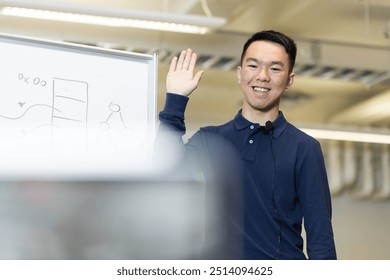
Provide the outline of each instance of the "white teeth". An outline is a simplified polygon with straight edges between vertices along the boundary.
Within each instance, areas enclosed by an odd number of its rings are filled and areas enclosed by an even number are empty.
[[[253,87],[254,90],[260,92],[266,92],[270,91],[270,89],[259,87]]]

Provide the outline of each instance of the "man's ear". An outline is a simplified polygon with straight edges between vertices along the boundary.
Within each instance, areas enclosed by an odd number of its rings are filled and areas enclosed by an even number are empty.
[[[239,85],[241,82],[241,68],[242,70],[241,66],[237,66],[236,72]]]
[[[289,76],[287,83],[286,88],[287,89],[291,87],[294,81],[295,75],[296,74],[292,72]]]

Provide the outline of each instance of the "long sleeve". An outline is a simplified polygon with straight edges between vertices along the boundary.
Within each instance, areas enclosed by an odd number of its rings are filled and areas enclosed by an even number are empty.
[[[332,212],[331,198],[324,161],[322,152],[319,143],[317,142],[304,152],[299,163],[299,168],[298,191],[301,202],[307,239],[307,251],[309,259],[336,259],[336,253],[331,222]]]
[[[180,133],[181,137],[186,131],[184,120],[184,115],[187,104],[189,99],[188,97],[170,93],[167,92],[165,105],[163,110],[159,114],[160,126],[159,130],[163,130],[164,132],[167,128],[168,130]]]
[[[161,164],[170,166],[173,172],[177,174],[182,174],[182,176],[187,176],[191,177],[199,172],[199,162],[200,154],[199,150],[201,138],[199,132],[192,137],[192,140],[185,144],[182,138],[186,131],[186,128],[184,120],[185,111],[189,98],[185,96],[169,93],[166,94],[166,102],[164,108],[159,115],[160,124],[157,133],[155,144],[155,159],[161,162]]]

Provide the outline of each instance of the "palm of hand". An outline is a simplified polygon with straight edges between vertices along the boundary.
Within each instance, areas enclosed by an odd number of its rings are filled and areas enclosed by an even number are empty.
[[[203,74],[203,71],[198,71],[195,75],[193,75],[197,57],[195,52],[194,54],[191,49],[187,49],[182,51],[178,59],[176,56],[172,59],[166,82],[167,92],[188,96],[196,89]]]

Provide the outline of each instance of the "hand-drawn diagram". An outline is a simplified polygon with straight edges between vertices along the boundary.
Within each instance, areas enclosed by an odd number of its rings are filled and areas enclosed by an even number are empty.
[[[118,104],[111,102],[109,105],[109,109],[111,112],[105,121],[102,121],[100,124],[102,131],[106,131],[111,128],[110,123],[115,116],[118,116],[120,120],[121,125],[122,125],[121,129],[124,134],[131,134],[131,128],[126,126],[121,112],[121,106]]]
[[[31,110],[35,107],[46,107],[54,110],[52,112],[57,111],[61,112],[60,111],[52,106],[47,104],[35,104],[30,106],[21,114],[22,115],[12,117],[3,115],[0,114],[0,118],[2,118],[10,120],[17,120],[23,118],[27,113],[27,112]],[[23,107],[25,103],[26,102],[19,102],[20,107]]]
[[[149,160],[154,139],[156,119],[155,113],[158,58],[155,54],[140,54],[65,42],[48,41],[31,38],[0,34],[0,61],[4,67],[0,67],[0,170],[0,175],[20,174],[24,176],[34,175],[65,174],[90,175],[99,168],[98,175],[123,173],[127,175],[129,170],[142,168],[140,163]]]
[[[54,77],[50,83],[38,76],[30,77],[20,72],[17,76],[18,81],[24,86],[23,91],[19,92],[15,106],[22,110],[16,115],[12,116],[10,112],[4,113],[0,112],[0,124],[13,128],[12,132],[6,132],[0,135],[0,141],[9,140],[28,144],[23,146],[22,150],[46,150],[55,155],[86,155],[90,150],[107,152],[107,145],[115,148],[110,151],[119,151],[124,149],[116,146],[129,142],[133,129],[125,124],[121,106],[113,102],[109,103],[109,116],[103,121],[96,123],[96,116],[93,124],[88,124],[89,108],[89,86],[88,82]],[[34,87],[46,88],[45,100],[32,95],[43,95],[42,90],[34,91]],[[109,141],[102,141],[102,134],[109,135]],[[89,133],[89,126],[93,127],[94,134]],[[99,113],[107,115],[107,111],[100,111],[95,109]],[[97,147],[89,147],[92,141]],[[3,122],[10,121],[11,125]],[[30,95],[28,100],[24,96]],[[32,104],[36,99],[37,103]],[[52,82],[52,88],[49,87]]]
[[[87,129],[88,107],[88,83],[81,81],[69,80],[67,79],[53,78],[53,85],[52,126],[53,124],[52,136],[53,152],[57,154],[70,155],[75,154],[85,154],[87,151]]]
[[[108,107],[109,109],[109,114],[106,120],[100,122],[100,129],[101,131],[97,139],[97,144],[100,150],[111,151],[109,150],[115,151],[119,151],[118,147],[118,143],[117,139],[127,137],[131,135],[134,130],[130,127],[126,126],[121,110],[121,106],[117,103],[111,102]]]
[[[20,73],[18,75],[18,79],[22,81],[27,84],[30,84],[32,81],[32,84],[37,85],[43,86],[43,87],[47,85],[47,82],[44,80],[40,80],[42,79],[38,77],[34,77],[31,82],[30,79],[30,77],[25,75],[26,74]]]
[[[64,79],[54,78],[53,81],[53,107],[52,121],[53,125],[60,125],[64,123],[69,126],[69,125],[74,126],[75,125],[85,127],[87,123],[88,109],[88,83],[80,81],[68,80]],[[54,110],[55,107],[58,110]]]

